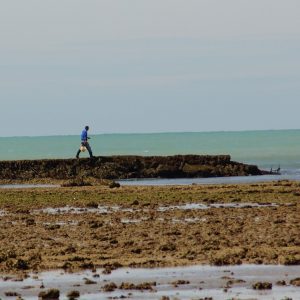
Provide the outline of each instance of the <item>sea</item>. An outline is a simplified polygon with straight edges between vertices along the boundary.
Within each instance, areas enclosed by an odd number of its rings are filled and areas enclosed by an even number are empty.
[[[269,170],[271,169],[275,170],[279,168],[282,175],[300,177],[300,130],[268,130],[266,131],[204,132],[149,133],[121,134],[91,134],[90,144],[93,150],[94,156],[127,155],[140,155],[144,156],[161,155],[163,156],[181,154],[189,154],[210,155],[229,154],[234,161],[257,165],[261,169]],[[46,159],[59,158],[74,158],[80,145],[80,136],[70,135],[64,136],[13,137],[0,137],[0,160]],[[88,157],[88,153],[82,153],[80,157]]]

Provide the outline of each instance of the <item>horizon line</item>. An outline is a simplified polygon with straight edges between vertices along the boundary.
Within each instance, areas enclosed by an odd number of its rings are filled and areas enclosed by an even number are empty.
[[[100,135],[146,135],[167,134],[178,134],[199,133],[239,133],[246,132],[244,133],[251,132],[262,132],[283,131],[299,131],[300,129],[300,128],[296,129],[296,128],[292,129],[261,129],[233,130],[221,130],[193,131],[172,131],[150,132],[122,132],[100,133],[92,133],[91,136]],[[0,138],[28,138],[49,137],[56,137],[77,136],[81,134],[50,134],[48,135],[24,135],[0,136]]]

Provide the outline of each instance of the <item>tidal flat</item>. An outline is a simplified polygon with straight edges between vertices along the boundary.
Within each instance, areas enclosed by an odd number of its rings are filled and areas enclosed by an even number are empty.
[[[9,300],[9,295],[20,295],[25,299],[35,299],[39,293],[47,288],[58,288],[65,299],[68,292],[76,289],[84,296],[79,299],[103,299],[123,297],[139,299],[193,299],[202,296],[218,299],[232,299],[240,295],[262,299],[274,299],[274,295],[299,297],[299,287],[290,284],[291,280],[300,278],[299,268],[300,260],[300,184],[296,182],[280,181],[268,183],[228,185],[139,186],[123,186],[114,188],[106,183],[93,181],[92,186],[68,187],[0,189],[0,298]],[[254,291],[251,287],[253,283],[260,280],[268,280],[273,286],[272,291]],[[238,265],[247,266],[244,275],[234,275],[239,269],[223,275],[221,280],[219,274]],[[156,275],[157,286],[151,285],[146,270],[152,270]],[[269,277],[270,272],[267,265],[282,268],[273,279]],[[124,280],[131,280],[125,288],[114,275],[125,274]],[[191,279],[192,266],[198,270],[195,279]],[[86,284],[83,278],[89,278],[94,284]],[[137,273],[133,270],[144,270],[144,277]],[[210,279],[215,283],[206,287]],[[73,283],[74,276],[81,279]],[[208,274],[202,272],[201,265]],[[216,277],[213,272],[220,272]]]
[[[246,185],[232,185],[200,186],[202,185],[145,187],[126,186],[118,188],[110,188],[104,185],[84,187],[25,189],[12,189],[0,190],[0,272],[5,273],[18,273],[59,269],[73,271],[83,269],[92,269],[101,267],[111,270],[122,267],[164,267],[206,264],[219,266],[245,264],[269,264],[300,265],[300,184],[296,182],[281,181],[277,182]]]

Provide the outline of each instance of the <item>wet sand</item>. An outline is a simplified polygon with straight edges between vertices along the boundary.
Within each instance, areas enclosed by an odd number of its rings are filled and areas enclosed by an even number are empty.
[[[277,182],[242,185],[212,185],[166,186],[152,187],[122,186],[118,188],[111,188],[102,185],[89,187],[22,189],[0,189],[0,272],[5,276],[11,274],[25,277],[28,272],[34,271],[38,272],[58,269],[72,272],[105,268],[107,273],[123,267],[148,268],[200,265],[205,264],[219,266],[245,264],[265,264],[300,265],[300,184],[296,182],[281,181]]]

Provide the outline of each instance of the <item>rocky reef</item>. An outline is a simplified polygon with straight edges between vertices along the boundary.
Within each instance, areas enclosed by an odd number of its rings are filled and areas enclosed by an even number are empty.
[[[195,155],[176,155],[174,156],[116,156],[75,159],[20,160],[18,161],[0,161],[0,180],[28,180],[48,178],[53,179],[64,180],[79,177],[90,177],[98,179],[119,179],[142,178],[185,178],[208,177],[233,176],[264,175],[263,171],[259,170],[257,166],[244,164],[232,161],[230,155],[217,155],[213,156]]]

